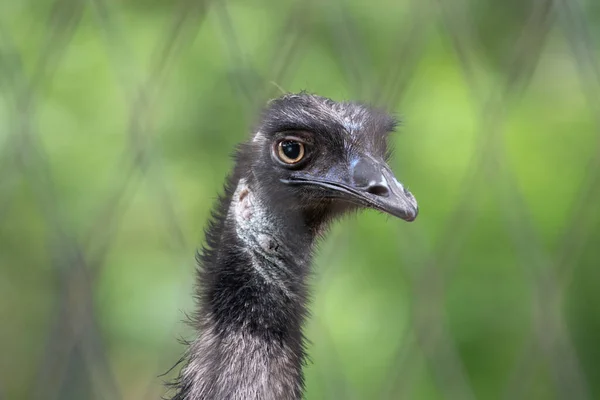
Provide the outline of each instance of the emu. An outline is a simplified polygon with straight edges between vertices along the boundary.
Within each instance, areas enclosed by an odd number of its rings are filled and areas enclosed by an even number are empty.
[[[396,127],[397,121],[385,112],[358,103],[340,102],[303,92],[298,94],[287,94],[270,102],[265,108],[252,137],[239,146],[234,156],[235,164],[205,231],[206,244],[198,255],[197,290],[198,309],[191,322],[199,335],[191,342],[182,360],[183,366],[176,381],[173,400],[229,399],[234,400],[293,400],[302,398],[304,387],[303,368],[306,352],[302,327],[307,315],[308,290],[307,283],[315,242],[324,235],[331,221],[353,210],[371,208],[411,222],[419,212],[415,198],[394,176],[387,163],[389,157],[388,136]]]

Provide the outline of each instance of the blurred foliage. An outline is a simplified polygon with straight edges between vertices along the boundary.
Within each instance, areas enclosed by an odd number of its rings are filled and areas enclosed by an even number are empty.
[[[544,2],[539,0],[418,2],[399,1],[253,2],[145,1],[5,0],[0,3],[0,355],[0,399],[159,398],[164,392],[162,375],[177,361],[184,349],[176,340],[194,335],[181,320],[193,309],[194,251],[202,243],[205,219],[231,165],[232,146],[248,136],[260,105],[280,91],[306,90],[337,99],[357,99],[385,105],[403,117],[401,133],[395,136],[395,170],[419,200],[421,214],[410,226],[369,211],[336,224],[315,261],[313,314],[307,329],[311,362],[307,369],[307,399],[440,398],[600,398],[600,248],[600,160],[598,44],[600,20],[599,2]]]

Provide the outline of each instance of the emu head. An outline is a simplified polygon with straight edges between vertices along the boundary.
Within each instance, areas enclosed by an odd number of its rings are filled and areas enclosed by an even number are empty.
[[[356,208],[371,208],[411,222],[417,217],[418,209],[415,198],[396,178],[387,163],[390,153],[387,144],[388,135],[396,128],[396,121],[386,113],[357,103],[337,102],[315,95],[302,93],[286,95],[270,102],[264,111],[253,137],[237,155],[244,158],[245,172],[251,174],[263,201],[270,207],[301,211],[306,221],[315,221],[317,225],[345,212]]]

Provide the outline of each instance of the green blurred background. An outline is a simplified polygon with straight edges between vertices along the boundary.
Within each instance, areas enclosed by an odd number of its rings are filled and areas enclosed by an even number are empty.
[[[247,138],[258,111],[267,99],[286,91],[306,90],[339,100],[352,99],[375,103],[401,115],[404,122],[395,139],[394,169],[420,201],[418,221],[408,225],[370,211],[338,223],[321,247],[314,267],[312,316],[306,330],[311,362],[306,369],[307,399],[600,399],[600,71],[599,66],[600,2],[492,0],[388,1],[277,1],[37,0],[0,0],[0,399],[157,399],[166,392],[162,384],[176,374],[168,371],[185,349],[176,339],[194,337],[182,320],[193,310],[194,252],[201,244],[207,215],[230,167],[232,146]]]

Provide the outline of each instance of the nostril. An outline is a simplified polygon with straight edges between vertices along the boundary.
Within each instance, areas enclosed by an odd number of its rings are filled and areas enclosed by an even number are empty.
[[[371,194],[378,196],[385,197],[389,196],[389,189],[384,185],[379,184],[375,184],[369,186],[366,191]]]

